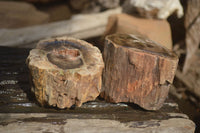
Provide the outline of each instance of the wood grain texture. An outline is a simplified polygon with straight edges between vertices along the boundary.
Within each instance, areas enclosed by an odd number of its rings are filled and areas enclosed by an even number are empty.
[[[191,63],[187,73],[185,74],[183,74],[179,69],[176,73],[176,77],[186,86],[187,90],[188,91],[189,91],[196,96],[200,98],[200,75],[199,77],[200,73],[200,50],[198,50],[193,57],[193,59],[192,63]]]
[[[16,29],[1,29],[0,32],[0,46],[4,46],[13,47],[38,41],[45,38],[61,36],[69,36],[74,37],[79,39],[83,39],[95,37],[102,35],[104,33],[107,22],[108,17],[112,14],[121,13],[121,8],[115,8],[117,9],[113,9],[100,13],[91,14],[87,15],[87,14],[76,15],[71,18],[73,19],[55,22],[54,22],[42,25],[28,27]]]
[[[104,48],[104,52],[103,56],[105,64],[105,68],[103,72],[103,81],[102,92],[101,96],[105,98],[107,101],[116,103],[121,102],[133,102],[148,110],[156,110],[160,108],[167,97],[170,85],[173,81],[178,61],[178,57],[171,51],[154,42],[140,36],[131,35],[125,34],[114,34],[106,37],[106,43]]]
[[[104,66],[102,56],[99,49],[84,41],[66,37],[62,37],[53,39],[40,41],[35,49],[31,50],[29,55],[27,59],[27,63],[30,70],[32,83],[32,90],[35,94],[36,98],[41,105],[45,105],[56,106],[59,108],[69,108],[73,105],[81,106],[85,102],[93,100],[99,95],[101,87],[101,80],[102,70]]]

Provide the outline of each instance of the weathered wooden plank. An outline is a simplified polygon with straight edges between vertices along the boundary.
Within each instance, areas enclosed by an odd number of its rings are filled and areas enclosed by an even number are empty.
[[[90,37],[95,37],[103,34],[104,33],[107,22],[108,17],[112,14],[120,13],[121,12],[121,8],[116,8],[118,9],[114,9],[106,11],[102,13],[93,14],[87,15],[78,15],[74,17],[70,20],[55,22],[43,25],[29,27],[17,29],[1,29],[0,32],[0,46],[16,46],[33,42],[45,38],[57,36],[72,36],[81,39],[89,38]]]
[[[69,108],[74,104],[80,107],[83,103],[88,101],[95,100],[100,93],[101,87],[101,80],[102,70],[104,66],[102,56],[99,49],[84,41],[72,38],[66,37],[61,37],[52,39],[40,41],[35,49],[31,50],[28,58],[27,59],[27,63],[30,70],[33,85],[32,89],[38,101],[41,105],[49,104],[48,105],[60,108]]]

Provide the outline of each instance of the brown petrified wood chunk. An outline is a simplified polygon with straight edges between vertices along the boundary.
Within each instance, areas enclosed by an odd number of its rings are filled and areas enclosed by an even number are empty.
[[[103,79],[102,92],[101,96],[105,98],[107,101],[116,103],[121,102],[133,102],[148,110],[156,110],[160,108],[167,97],[170,85],[173,81],[178,62],[178,58],[173,52],[162,46],[154,42],[143,37],[129,34],[114,34],[106,37],[106,40],[104,48],[104,54],[103,56],[105,64],[105,68],[103,72]]]
[[[101,78],[102,72],[104,65],[101,53],[100,53],[99,49],[84,41],[72,38],[66,37],[61,37],[59,38],[40,41],[35,49],[31,50],[29,55],[27,59],[27,63],[29,68],[32,81],[32,90],[35,94],[36,98],[41,105],[45,105],[56,106],[59,108],[69,108],[73,105],[80,106],[85,102],[96,99],[95,98],[99,95],[101,87]]]

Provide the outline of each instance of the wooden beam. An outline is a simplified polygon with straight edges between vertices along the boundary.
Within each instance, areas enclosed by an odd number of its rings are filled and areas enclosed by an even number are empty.
[[[72,18],[72,19],[64,21],[57,22],[41,25],[35,26],[16,29],[1,29],[0,32],[0,46],[11,46],[9,47],[16,46],[26,44],[37,41],[41,39],[46,38],[60,36],[70,36],[82,39],[99,36],[103,34],[104,33],[107,22],[108,17],[112,14],[120,13],[121,12],[121,8],[118,8],[110,10],[101,13],[86,15],[77,15]]]

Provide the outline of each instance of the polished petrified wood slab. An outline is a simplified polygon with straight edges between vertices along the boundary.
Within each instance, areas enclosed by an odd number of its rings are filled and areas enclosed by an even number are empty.
[[[148,110],[156,110],[160,108],[167,97],[170,85],[173,81],[178,61],[178,57],[171,51],[152,41],[142,37],[143,36],[138,36],[126,34],[114,34],[106,37],[106,43],[104,47],[104,56],[105,68],[103,72],[103,83],[102,92],[101,96],[105,98],[108,102],[133,102]]]
[[[93,100],[99,95],[101,87],[101,80],[102,70],[104,66],[101,53],[100,53],[99,49],[84,41],[66,37],[62,37],[60,38],[52,39],[40,41],[35,49],[31,50],[29,55],[27,59],[27,63],[30,70],[32,82],[32,90],[35,94],[36,98],[41,105],[47,104],[51,106],[56,106],[59,108],[69,108],[73,105],[81,106],[85,102]]]

